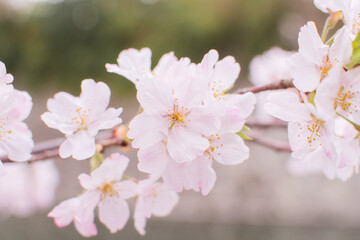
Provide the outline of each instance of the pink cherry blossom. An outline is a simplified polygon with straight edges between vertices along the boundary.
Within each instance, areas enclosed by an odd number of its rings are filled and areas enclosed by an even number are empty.
[[[172,56],[167,57],[157,66],[167,65],[166,71],[157,71],[154,77],[142,81],[137,85],[138,93],[137,97],[144,111],[134,118],[129,125],[128,137],[133,139],[132,146],[139,149],[138,155],[139,161],[138,167],[141,171],[163,177],[164,182],[180,193],[184,189],[192,189],[196,191],[201,191],[204,195],[208,194],[215,184],[216,176],[212,166],[214,160],[224,164],[232,165],[240,163],[249,157],[249,150],[242,139],[236,133],[242,130],[246,120],[253,110],[256,99],[254,94],[249,93],[241,95],[225,93],[232,87],[240,72],[240,67],[233,57],[228,56],[219,61],[219,56],[216,50],[211,50],[204,57],[200,64],[194,65],[186,58],[176,61],[172,61]]]
[[[0,202],[0,215],[4,217],[13,215],[23,217],[28,216],[39,210],[48,208],[54,201],[55,195],[55,191],[58,185],[59,179],[59,175],[54,162],[49,160],[50,161],[39,162],[35,162],[31,164],[21,163],[5,163],[6,173],[4,176],[0,176],[0,198],[2,199]]]
[[[286,51],[278,47],[273,47],[262,54],[254,57],[250,63],[249,68],[250,73],[249,80],[255,85],[262,85],[277,82],[281,80],[291,79],[290,71],[289,66],[286,60],[296,52],[292,51]]]
[[[93,211],[98,201],[90,201],[93,199],[88,200],[86,195],[82,195],[79,197],[73,198],[66,200],[62,202],[53,209],[48,215],[48,217],[53,217],[56,225],[60,228],[64,227],[68,225],[73,221],[75,226],[77,230],[82,236],[86,237],[97,236],[97,230],[96,226],[93,221],[94,221],[94,215]]]
[[[343,1],[344,0],[338,1],[340,0],[314,0],[314,3],[317,8],[326,13],[334,13],[340,10],[341,6],[341,1]]]
[[[291,91],[282,91],[270,94],[268,98],[269,103],[265,105],[268,112],[274,116],[289,122],[288,127],[288,132],[289,140],[292,151],[291,157],[293,158],[289,168],[294,172],[299,173],[317,172],[322,171],[328,178],[332,179],[336,177],[345,180],[349,178],[357,167],[359,163],[358,143],[351,138],[344,138],[346,135],[341,136],[333,130],[340,127],[335,125],[337,117],[335,116],[326,118],[327,115],[322,115],[318,109],[307,100],[307,97],[304,93],[301,98],[295,93]]]
[[[32,101],[30,96],[28,93],[15,90],[9,91],[0,91],[0,155],[8,155],[9,159],[16,161],[23,161],[27,160],[31,158],[31,152],[33,148],[34,144],[31,132],[23,121],[27,118],[30,113],[32,106]]]
[[[146,220],[151,217],[152,214],[156,216],[165,216],[169,214],[178,202],[179,197],[177,193],[170,188],[164,183],[156,182],[159,177],[151,177],[148,179],[140,181],[137,185],[137,196],[134,215],[134,224],[137,231],[142,235],[146,234],[145,233]]]
[[[85,191],[82,195],[77,198],[68,199],[57,206],[49,213],[49,217],[53,217],[56,223],[59,227],[63,227],[69,224],[73,221],[79,233],[87,237],[97,235],[96,227],[93,222],[94,220],[94,208],[98,205],[99,215],[99,219],[113,234],[124,227],[129,217],[129,207],[125,200],[135,195],[136,184],[130,180],[119,181],[123,178],[123,173],[127,167],[129,160],[128,158],[116,153],[104,160],[100,167],[94,170],[91,175],[81,174],[79,177],[80,182]]]
[[[51,128],[57,129],[66,135],[66,140],[60,145],[60,157],[65,158],[71,156],[76,159],[81,160],[91,157],[95,152],[95,136],[99,130],[112,128],[123,121],[119,118],[122,108],[115,109],[111,108],[106,109],[109,103],[110,97],[110,89],[105,83],[101,82],[96,83],[94,80],[88,79],[82,81],[81,87],[82,91],[79,97],[75,97],[65,92],[60,92],[55,95],[53,99],[49,99],[47,104],[49,111],[43,114],[40,118]]]
[[[142,79],[151,76],[151,50],[148,48],[144,48],[140,50],[134,49],[128,49],[121,52],[117,60],[117,64],[106,64],[107,71],[121,75],[133,82],[135,85]]]
[[[290,51],[286,51],[278,47],[273,47],[260,55],[254,57],[249,66],[249,80],[255,85],[261,85],[274,83],[278,82],[282,80],[286,80],[291,79],[290,68],[287,59],[296,52]],[[264,108],[269,91],[265,91],[256,94],[257,101],[253,116],[256,122],[267,123],[271,123],[279,121],[267,113]]]
[[[351,41],[352,42],[348,29],[345,27],[341,28],[335,35],[334,42],[330,47],[323,43],[318,33],[314,22],[308,22],[307,25],[303,26],[300,30],[298,41],[299,43],[299,52],[290,57],[289,62],[291,66],[290,71],[294,84],[300,91],[309,92],[313,91],[326,76],[327,76],[328,72],[333,66],[338,64],[342,66],[350,61],[350,57],[352,53]]]
[[[0,82],[4,84],[9,84],[13,82],[14,78],[12,75],[7,73],[5,64],[4,63],[0,61]]]
[[[201,98],[206,92],[197,91],[196,86],[193,82],[191,76],[188,76],[188,72],[182,71],[174,81],[172,86],[163,79],[159,78],[148,79],[138,84],[138,92],[137,97],[144,111],[133,119],[130,123],[129,128],[128,137],[135,140],[131,143],[133,147],[142,149],[147,148],[163,140],[167,141],[167,149],[171,157],[178,162],[186,162],[191,161],[204,152],[209,146],[209,142],[204,136],[210,135],[216,131],[219,127],[220,121],[215,115],[212,110],[204,107]]]
[[[360,71],[356,68],[348,71],[344,71],[343,68],[335,68],[331,71],[330,71],[328,76],[319,86],[316,93],[315,98],[315,103],[319,112],[326,118],[332,118],[336,117],[336,113],[340,114],[355,121],[356,122],[360,122],[360,114],[359,110],[360,104],[360,81],[359,83]]]
[[[152,72],[151,67],[151,50],[148,48],[144,48],[140,50],[130,48],[120,52],[119,56],[117,60],[117,64],[106,64],[106,68],[108,72],[116,73],[126,78],[132,82],[136,85],[141,81],[145,79],[155,77],[153,76],[161,75],[164,77],[168,74],[172,74],[174,70],[174,66],[178,61],[172,52],[163,55],[159,61],[158,65],[154,69]]]

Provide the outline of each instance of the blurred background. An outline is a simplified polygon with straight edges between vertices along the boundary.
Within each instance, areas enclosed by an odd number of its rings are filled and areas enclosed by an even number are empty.
[[[243,68],[237,85],[248,86],[248,65],[253,57],[276,45],[288,50],[297,50],[297,37],[299,28],[309,20],[315,20],[320,30],[327,16],[313,6],[312,0],[74,0],[0,0],[0,60],[6,64],[8,71],[15,76],[14,84],[17,89],[26,90],[32,95],[34,104],[33,111],[27,122],[33,131],[34,139],[38,141],[60,136],[55,130],[47,129],[38,116],[46,110],[46,100],[62,89],[78,96],[82,79],[89,78],[106,82],[112,89],[112,107],[124,106],[123,118],[126,123],[135,115],[138,106],[133,85],[122,77],[105,72],[105,63],[115,63],[119,53],[122,49],[149,47],[153,53],[153,66],[164,53],[174,51],[177,57],[189,57],[197,63],[209,49],[217,49],[222,57],[233,55]],[[286,240],[291,239],[360,239],[360,179],[356,176],[345,182],[327,180],[324,176],[293,177],[287,172],[285,164],[289,155],[249,143],[252,157],[244,163],[233,167],[216,165],[218,180],[212,192],[206,198],[194,192],[182,192],[179,204],[170,216],[163,218],[153,218],[148,222],[147,235],[141,238],[135,231],[131,220],[122,232],[112,235],[103,225],[98,224],[99,236],[93,239],[248,239]],[[59,230],[46,215],[51,208],[25,218],[10,217],[0,221],[0,239],[82,239],[72,225]],[[81,192],[77,177],[80,173],[89,171],[88,161],[55,160],[60,172],[60,184],[54,205]],[[286,141],[286,133],[282,130],[274,130],[271,137]],[[131,173],[136,171],[136,152],[126,152],[132,159]]]

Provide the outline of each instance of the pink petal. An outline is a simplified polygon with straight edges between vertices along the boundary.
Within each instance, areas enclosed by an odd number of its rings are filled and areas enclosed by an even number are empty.
[[[129,207],[127,203],[127,202],[120,198],[118,198],[114,196],[112,197],[107,196],[100,202],[99,207],[99,218],[102,223],[106,225],[109,230],[113,233],[114,233],[120,230],[124,227],[128,220],[129,216]]]

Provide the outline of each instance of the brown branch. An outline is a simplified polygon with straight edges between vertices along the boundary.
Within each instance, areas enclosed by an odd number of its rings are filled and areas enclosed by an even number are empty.
[[[36,144],[32,152],[32,158],[27,162],[31,162],[43,160],[50,158],[54,158],[59,157],[59,146],[64,142],[65,138],[58,138],[56,139],[50,140],[42,142]],[[122,146],[124,147],[129,145],[129,143],[124,136],[117,136],[116,131],[112,130],[104,133],[97,138],[96,143],[100,145],[104,148],[112,146]],[[235,93],[241,94],[245,93],[250,92],[256,93],[269,90],[274,90],[285,89],[294,87],[292,80],[281,80],[280,82],[259,86],[255,86],[247,88],[238,89]],[[290,151],[290,147],[286,145],[272,141],[261,138],[253,138],[255,143],[256,142],[263,145],[268,146],[276,150],[285,151]],[[13,162],[6,156],[0,157],[2,162]],[[257,127],[274,127],[273,124],[268,126],[259,124],[253,124],[253,125]],[[247,124],[251,126],[252,124]]]
[[[50,140],[42,142],[37,143],[34,148],[32,152],[32,157],[26,162],[31,162],[43,160],[53,158],[59,157],[59,147],[66,138],[58,138],[56,139]],[[120,146],[125,147],[129,145],[129,142],[122,136],[116,136],[113,131],[106,131],[108,132],[103,132],[98,136],[96,140],[96,144],[100,145],[104,149],[108,147],[115,146]],[[5,156],[0,158],[2,162],[14,162],[9,159]]]
[[[291,152],[291,148],[290,145],[284,142],[279,141],[267,138],[266,138],[263,136],[259,136],[255,133],[254,132],[250,132],[245,134],[253,139],[252,142],[259,144],[277,151]]]
[[[245,125],[251,128],[283,128],[287,127],[288,123],[287,122],[279,121],[275,121],[267,123],[264,123],[260,122],[253,120],[255,121],[247,121]]]
[[[273,90],[278,90],[282,89],[293,88],[294,86],[292,82],[292,80],[282,80],[276,83],[273,83],[259,86],[255,86],[246,88],[241,88],[235,91],[235,93],[239,94],[243,94],[248,92],[257,93],[264,91]]]

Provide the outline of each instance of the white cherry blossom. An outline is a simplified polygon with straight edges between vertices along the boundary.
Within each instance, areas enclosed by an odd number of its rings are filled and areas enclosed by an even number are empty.
[[[9,159],[16,161],[25,161],[31,158],[31,152],[34,146],[34,143],[32,139],[32,134],[31,132],[23,121],[27,118],[30,113],[32,106],[32,101],[30,96],[28,93],[15,90],[10,91],[6,91],[2,92],[0,90],[0,155],[7,155]]]
[[[82,81],[81,87],[82,91],[80,97],[75,97],[65,92],[60,92],[55,95],[53,99],[49,99],[47,104],[49,112],[44,113],[40,118],[51,128],[57,129],[66,135],[66,140],[61,145],[59,150],[61,158],[66,158],[72,156],[76,159],[81,160],[91,157],[95,152],[95,136],[99,130],[112,128],[123,121],[119,118],[122,108],[115,109],[113,108],[107,108],[110,100],[110,89],[105,83],[101,82],[96,83],[94,80],[88,79]]]
[[[299,52],[295,54],[289,59],[290,71],[295,87],[304,92],[310,92],[317,88],[320,82],[327,76],[328,72],[333,66],[338,64],[342,66],[350,61],[350,57],[352,53],[352,48],[351,44],[352,40],[350,36],[349,31],[346,27],[341,28],[335,35],[334,42],[330,47],[322,42],[314,22],[309,21],[306,26],[303,26],[300,30],[298,41],[299,43]]]
[[[64,201],[57,206],[49,213],[49,217],[53,217],[56,223],[60,228],[70,224],[73,219],[78,231],[84,236],[93,236],[97,234],[96,227],[93,222],[94,220],[94,208],[98,205],[99,215],[99,219],[113,234],[124,227],[129,217],[129,209],[128,204],[125,200],[136,195],[136,184],[130,180],[125,180],[121,181],[124,172],[127,167],[129,160],[128,158],[116,153],[104,160],[100,167],[94,170],[91,175],[81,174],[79,177],[80,182],[85,191],[81,196]]]
[[[148,48],[144,48],[140,50],[134,49],[133,48],[122,51],[119,55],[117,60],[117,64],[106,64],[106,68],[108,72],[115,73],[125,77],[131,81],[136,84],[142,79],[151,76],[151,50]]]
[[[12,83],[14,79],[13,75],[7,73],[5,64],[4,63],[0,61],[0,83],[4,84],[8,84]]]
[[[165,216],[169,214],[177,204],[179,199],[178,194],[173,190],[163,183],[157,182],[158,177],[151,177],[148,179],[140,181],[137,185],[137,195],[134,216],[134,224],[136,229],[141,235],[145,235],[146,220],[152,216],[150,215],[161,216]]]
[[[39,210],[45,209],[51,206],[55,198],[55,194],[59,181],[59,175],[56,167],[53,161],[49,160],[47,161],[41,161],[30,164],[24,163],[5,163],[6,173],[4,176],[0,176],[0,198],[2,199],[0,202],[0,216],[5,217],[13,215],[21,217],[27,217]]]

